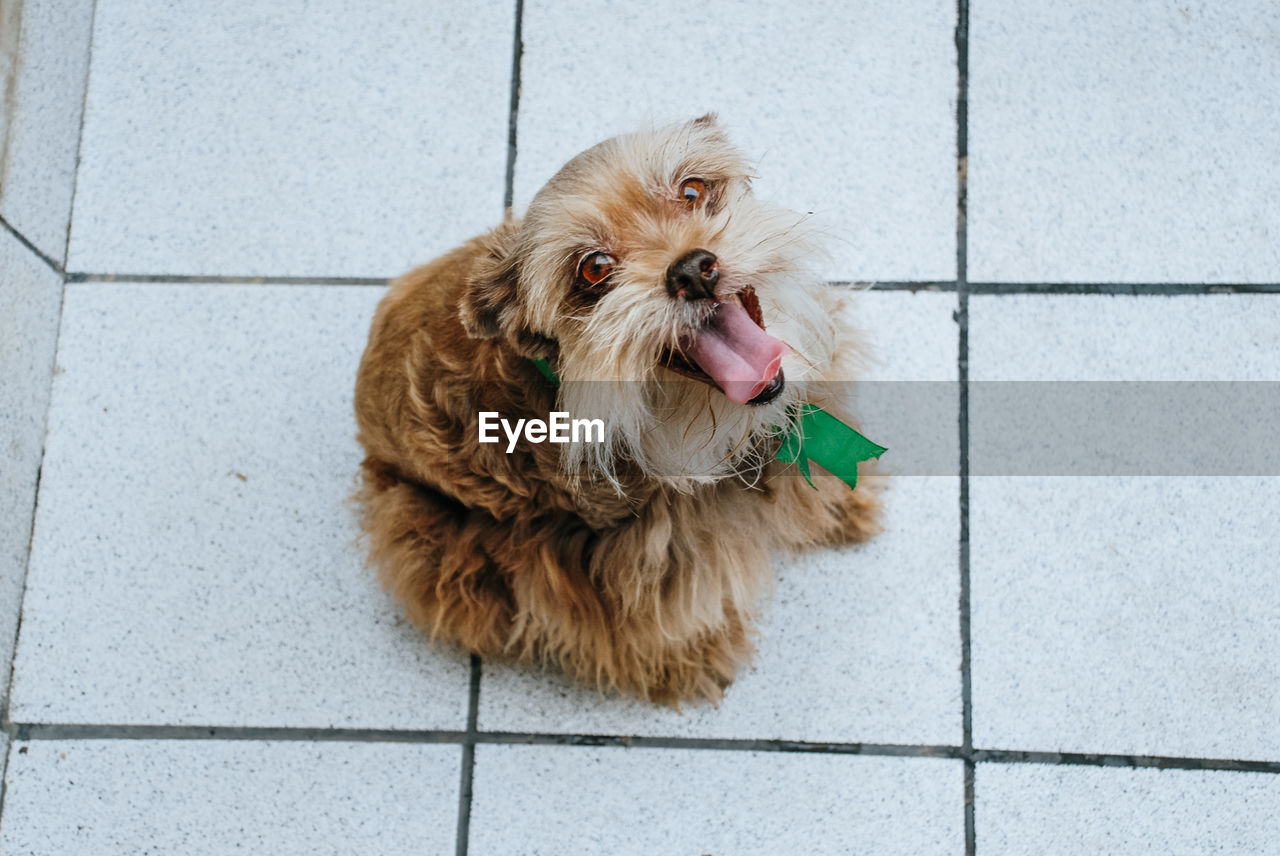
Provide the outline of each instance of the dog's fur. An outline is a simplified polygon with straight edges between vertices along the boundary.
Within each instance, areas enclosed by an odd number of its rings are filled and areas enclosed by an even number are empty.
[[[701,695],[714,701],[750,654],[754,607],[771,584],[771,551],[847,543],[875,534],[878,504],[873,494],[816,472],[816,490],[773,458],[793,404],[820,397],[815,381],[852,379],[857,343],[835,323],[846,295],[815,284],[804,267],[811,251],[798,216],[761,203],[751,193],[748,167],[711,115],[687,123],[613,138],[575,157],[537,194],[522,222],[513,220],[397,280],[378,309],[357,381],[356,411],[365,457],[359,499],[374,566],[416,624],[484,656],[550,661],[580,679],[670,704]],[[709,302],[671,296],[664,277],[674,259],[702,247],[719,258],[718,300],[752,287],[769,333],[794,348],[783,363],[787,383],[781,396],[763,406],[736,405],[710,385],[682,380],[665,366],[684,334],[706,320]],[[478,444],[477,411],[497,411],[508,419],[545,417],[553,409],[606,420],[605,443],[526,444],[508,456],[505,444]],[[598,249],[619,260],[606,292],[585,292],[577,281],[577,260]],[[705,181],[708,203],[691,210],[676,193],[691,175]],[[540,374],[532,359],[550,360],[562,380],[559,390]],[[840,402],[815,401],[838,411]]]

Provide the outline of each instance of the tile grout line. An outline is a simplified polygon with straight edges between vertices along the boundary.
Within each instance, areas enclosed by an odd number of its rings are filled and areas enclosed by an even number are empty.
[[[470,658],[470,674],[466,730],[462,739],[461,767],[456,836],[456,856],[467,856],[468,849],[473,787],[475,749],[478,733],[477,725],[479,696],[482,673],[482,661],[478,655],[472,654]]]
[[[385,277],[330,276],[231,275],[151,274],[70,272],[65,275],[68,282],[96,284],[124,283],[137,284],[219,284],[242,285],[355,285],[386,286],[392,279]],[[894,291],[899,290],[949,292],[955,290],[954,281],[922,280],[827,280],[823,284],[835,287],[852,287],[878,291]]]
[[[958,608],[961,651],[962,755],[964,766],[963,784],[964,844],[966,856],[973,856],[976,852],[975,791],[975,763],[973,751],[972,706],[971,605],[969,507],[969,434],[968,427],[969,331],[969,295],[967,275],[968,107],[969,69],[968,57],[969,11],[968,0],[957,0],[955,38],[957,69],[956,121],[957,193],[956,220],[956,276],[958,340],[957,363],[959,390],[958,436],[959,454],[959,561],[960,587]]]
[[[514,174],[518,147],[517,145],[518,117],[522,80],[523,34],[523,0],[516,0],[513,34],[511,85],[510,92],[508,122],[508,141],[503,205],[504,211],[509,211],[513,204],[514,194]]]
[[[968,295],[1024,295],[1029,294],[1159,296],[1280,293],[1280,283],[1228,283],[1156,282],[1140,283],[1110,282],[965,282]],[[43,254],[1,217],[0,223],[69,283],[284,285],[387,286],[392,277],[337,276],[170,274],[66,272],[51,259]],[[955,280],[825,280],[826,286],[861,288],[872,291],[900,291],[949,293],[959,291]]]
[[[774,739],[677,737],[540,732],[481,731],[472,719],[472,709],[478,713],[478,694],[482,665],[477,657],[478,668],[472,672],[475,707],[469,707],[468,730],[421,730],[232,726],[111,725],[38,723],[15,723],[8,727],[15,741],[76,740],[109,740],[125,742],[136,740],[193,741],[200,740],[442,744],[531,745],[708,751],[747,751],[789,754],[827,754],[964,760],[968,754],[975,763],[1026,764],[1140,769],[1144,768],[1252,772],[1280,775],[1280,761],[1184,756],[1138,755],[1002,749],[977,749],[966,752],[962,746],[938,744],[896,744],[811,742]]]
[[[72,190],[67,219],[66,237],[63,250],[63,266],[68,262],[77,192],[86,114],[88,90],[90,81],[93,56],[93,47],[96,35],[96,17],[98,2],[94,0],[91,12],[85,71],[82,90],[81,111],[78,126],[72,182]]]
[[[661,749],[695,751],[767,752],[785,754],[823,754],[952,759],[960,757],[959,746],[929,745],[807,742],[776,739],[674,737],[634,735],[610,735],[498,732],[478,732],[477,743],[497,745],[559,745],[583,747],[615,747],[627,749]]]
[[[0,214],[0,226],[9,233],[26,249],[34,255],[59,277],[65,280],[66,274],[62,266],[42,251],[5,218]]]
[[[994,282],[966,282],[966,289],[971,294],[993,295],[1034,294],[1145,296],[1168,296],[1212,294],[1280,293],[1280,283],[1204,283],[1182,282],[1027,282],[1010,283]]]
[[[393,729],[278,726],[239,726],[70,723],[12,723],[10,729],[16,741],[60,740],[167,741],[225,740],[229,741],[326,742],[376,743],[380,742],[458,744],[467,741],[466,730],[434,729]]]
[[[955,281],[931,280],[826,280],[822,284],[831,287],[845,287],[873,291],[950,292],[955,290]]]
[[[392,279],[387,277],[305,276],[205,275],[171,274],[113,274],[73,272],[67,275],[67,282],[78,284],[86,283],[171,284],[281,285],[386,286]]]
[[[972,752],[975,762],[984,763],[1103,767],[1118,769],[1140,769],[1144,768],[1280,774],[1280,761],[1268,761],[1237,759],[1144,755],[1118,755],[1095,753],[1061,752],[1021,750],[979,749]]]

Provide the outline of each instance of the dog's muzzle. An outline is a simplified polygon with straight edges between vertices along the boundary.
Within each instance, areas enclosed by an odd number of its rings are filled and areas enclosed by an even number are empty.
[[[769,403],[779,396],[785,385],[781,363],[790,346],[766,333],[758,298],[752,289],[746,288],[722,299],[712,297],[705,322],[684,335],[676,351],[667,355],[666,363],[669,368],[717,387],[732,401],[739,404],[759,405]]]
[[[670,295],[675,298],[692,300],[713,299],[715,295],[715,288],[719,278],[716,255],[704,249],[695,249],[686,254],[672,264],[667,270],[666,277],[667,288]]]

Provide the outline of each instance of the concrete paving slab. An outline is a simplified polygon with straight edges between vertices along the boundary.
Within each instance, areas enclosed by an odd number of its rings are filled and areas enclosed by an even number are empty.
[[[469,680],[468,658],[453,648],[428,646],[363,571],[353,512],[346,504],[360,459],[351,407],[354,376],[380,287],[111,284],[69,285],[15,679],[12,718],[18,722],[459,729],[465,725]]]
[[[996,0],[971,6],[969,36],[968,274],[971,281],[1026,282],[1280,282],[1280,176],[1273,164],[1280,146],[1280,54],[1274,49],[1280,9],[1266,0],[1125,4],[1088,0],[1030,5],[1010,0]]]
[[[357,13],[347,3],[290,0],[265,7],[100,0],[68,268],[99,273],[391,277],[501,222],[507,156],[514,1],[501,0],[440,7],[410,2],[382,4],[376,14]]]
[[[773,854],[787,852],[818,854],[855,852],[869,847],[882,854],[963,854],[962,764],[952,760],[723,751],[480,745],[477,751],[469,853],[478,856],[493,854],[557,854],[575,852],[606,852],[614,854],[693,853]]]
[[[303,856],[358,853],[401,854],[450,853],[454,851],[460,747],[450,745],[174,740],[37,740],[16,743],[10,760],[0,842],[6,852],[29,854],[129,854],[167,852],[212,855],[239,851]]]
[[[1054,853],[1066,856],[1107,853],[1195,856],[1207,853],[1275,854],[1280,851],[1273,824],[1280,811],[1280,775],[1210,770],[1117,769],[1068,766],[979,764],[976,772],[975,808],[977,852],[988,854]]]

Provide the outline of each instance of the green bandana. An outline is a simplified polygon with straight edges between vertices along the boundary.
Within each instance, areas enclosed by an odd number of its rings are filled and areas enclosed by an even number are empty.
[[[871,441],[821,408],[806,402],[800,405],[791,429],[785,436],[776,458],[783,463],[796,463],[809,484],[813,486],[810,469],[810,461],[815,462],[854,489],[858,480],[857,463],[878,457],[888,450]],[[554,385],[559,386],[559,378],[545,359],[534,359],[534,364],[543,376]]]

